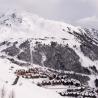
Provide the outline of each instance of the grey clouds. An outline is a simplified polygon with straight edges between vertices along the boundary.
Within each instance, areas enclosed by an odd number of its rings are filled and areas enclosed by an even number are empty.
[[[7,10],[8,8],[12,8],[16,7],[17,8],[19,7],[32,13],[34,13],[38,14],[38,15],[48,19],[54,20],[63,21],[67,23],[69,23],[73,25],[78,25],[88,27],[92,27],[93,29],[93,27],[98,29],[98,0],[0,0],[0,9],[1,9],[0,11]]]

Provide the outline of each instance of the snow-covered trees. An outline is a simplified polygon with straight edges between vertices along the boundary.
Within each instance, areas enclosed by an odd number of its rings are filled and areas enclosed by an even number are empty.
[[[95,82],[95,86],[98,87],[98,79],[96,79]]]
[[[4,85],[1,89],[1,93],[0,91],[1,95],[0,94],[1,98],[5,98],[6,93]]]
[[[15,94],[13,90],[10,92],[10,93],[8,98],[15,98]]]
[[[15,98],[15,94],[13,90],[12,91],[8,91],[6,90],[6,86],[3,86],[0,90],[0,98]]]

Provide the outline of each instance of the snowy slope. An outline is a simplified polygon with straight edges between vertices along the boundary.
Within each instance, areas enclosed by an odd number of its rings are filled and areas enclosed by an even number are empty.
[[[31,34],[35,39],[36,37],[39,38],[39,36],[42,37],[48,36],[49,37],[56,37],[61,38],[65,36],[65,32],[61,30],[65,28],[66,31],[68,31],[67,27],[72,28],[71,30],[75,30],[78,31],[77,28],[78,27],[74,27],[68,24],[63,23],[61,22],[57,22],[43,19],[36,15],[32,15],[28,13],[22,13],[24,12],[20,13],[22,12],[18,13],[16,12],[14,13],[7,13],[3,16],[0,18],[1,30],[1,31],[4,36],[4,32],[6,34],[8,34],[8,36],[5,37],[15,37],[15,36],[20,37],[31,37]],[[68,33],[67,35],[66,33],[66,37],[69,37]],[[10,30],[10,36],[9,35],[8,33],[9,33]],[[19,32],[18,34],[16,33]],[[20,21],[21,19],[21,23]],[[40,31],[40,35],[39,33]]]
[[[65,48],[67,50],[63,53],[68,53],[64,55],[67,55],[64,59],[68,59],[67,58],[68,55],[69,60],[68,61],[64,60],[68,63],[72,61],[73,65],[71,67],[70,63],[66,68],[70,67],[69,68],[69,69],[65,71],[65,75],[66,73],[70,74],[75,73],[85,77],[90,78],[89,82],[87,79],[88,85],[89,87],[96,88],[94,82],[97,77],[98,79],[98,72],[95,71],[98,70],[98,53],[97,55],[98,43],[97,30],[91,29],[93,30],[88,29],[84,29],[80,27],[76,27],[66,23],[60,22],[44,19],[43,18],[36,15],[21,11],[10,11],[6,13],[0,16],[0,66],[0,76],[1,90],[3,87],[8,90],[6,97],[10,96],[12,90],[15,94],[15,97],[18,98],[63,98],[55,91],[59,91],[57,89],[55,90],[47,89],[39,87],[36,84],[33,80],[19,78],[17,85],[12,85],[17,76],[16,77],[15,71],[23,69],[26,70],[30,67],[32,68],[32,66],[18,66],[19,64],[20,63],[30,65],[29,63],[32,63],[29,61],[21,60],[17,58],[22,52],[26,52],[28,56],[29,51],[28,53],[29,48],[35,53],[38,51],[34,50],[34,47],[37,47],[36,42],[40,42],[42,46],[46,49],[47,45],[51,50],[51,42],[57,42],[58,47],[57,49],[61,48],[61,49]],[[48,58],[47,57],[48,51],[46,50],[41,50],[41,52],[34,57],[38,58],[41,54],[41,62],[37,62],[39,63],[44,66],[46,73],[47,71],[47,66],[44,65]],[[23,48],[23,49],[19,47],[26,41],[29,40],[29,44],[33,46]],[[74,64],[77,64],[76,69],[81,69],[82,71],[80,73],[74,70]],[[89,72],[83,73],[85,68],[90,71],[90,75]],[[18,52],[13,56],[11,56],[15,53],[13,52],[16,48]],[[18,62],[18,64],[14,64],[12,60],[14,60],[13,59]],[[92,67],[95,66],[96,70],[93,70],[89,67]],[[39,68],[41,68],[39,66],[40,64],[33,64]],[[34,81],[42,81],[39,79]],[[12,55],[7,54],[11,52],[11,54]],[[63,72],[59,69],[58,73],[59,71]],[[42,67],[41,67],[42,70],[44,68]],[[25,48],[27,48],[27,50],[25,50]],[[53,72],[49,72],[49,74],[51,73]],[[91,50],[89,48],[90,46]],[[95,49],[92,48],[97,48]],[[54,63],[53,61],[52,64]]]
[[[36,15],[33,15],[29,13],[25,12],[20,12],[14,11],[16,12],[10,11],[9,12],[3,15],[0,19],[0,30],[1,34],[0,35],[1,39],[0,37],[1,42],[5,40],[12,40],[16,41],[18,40],[20,42],[29,38],[36,38],[40,41],[38,38],[43,38],[47,37],[50,38],[44,41],[41,40],[41,42],[48,44],[52,41],[53,41],[64,44],[69,44],[69,46],[75,50],[77,54],[81,57],[80,60],[83,66],[87,66],[88,68],[88,66],[97,65],[98,63],[98,61],[92,61],[87,57],[84,56],[82,52],[81,54],[80,45],[81,43],[71,34],[67,32],[72,32],[74,31],[80,34],[84,34],[86,33],[90,35],[88,36],[91,36],[90,34],[94,35],[93,33],[84,32],[86,31],[80,27],[75,27],[71,25],[61,22],[52,21],[50,20],[46,20]],[[77,49],[74,49],[73,46],[76,45],[77,47]],[[93,35],[92,38],[97,37],[96,34],[97,34],[96,32],[94,37]],[[64,38],[68,40],[68,41],[61,40]],[[55,39],[52,39],[53,38]],[[88,62],[85,62],[86,61]]]
[[[17,85],[13,86],[12,83],[16,77],[14,73],[15,70],[19,69],[23,69],[23,68],[22,66],[22,68],[14,64],[10,64],[12,63],[7,60],[0,59],[0,67],[3,69],[0,69],[0,90],[4,89],[2,90],[4,90],[5,98],[7,98],[13,94],[15,98],[29,98],[27,97],[32,98],[53,98],[51,97],[56,98],[62,98],[61,96],[54,91],[52,89],[52,91],[48,89],[46,89],[39,87],[34,83],[32,82],[34,81],[29,81],[25,79],[20,78],[20,79]],[[15,69],[11,69],[12,65],[14,68]],[[26,68],[24,68],[24,69],[28,69]]]

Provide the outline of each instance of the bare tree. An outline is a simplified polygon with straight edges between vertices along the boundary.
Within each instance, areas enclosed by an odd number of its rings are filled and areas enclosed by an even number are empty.
[[[6,93],[4,85],[3,88],[1,90],[1,98],[5,98]]]
[[[9,98],[15,98],[15,94],[13,90],[10,92]]]

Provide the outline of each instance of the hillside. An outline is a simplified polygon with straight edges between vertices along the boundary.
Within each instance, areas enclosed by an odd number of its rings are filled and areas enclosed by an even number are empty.
[[[82,96],[90,98],[97,98],[98,69],[98,30],[93,29],[89,29],[80,27],[76,27],[62,22],[58,22],[50,20],[44,19],[36,15],[25,12],[10,11],[5,14],[1,15],[0,20],[0,67],[1,65],[0,75],[1,89],[4,83],[4,89],[9,89],[8,92],[9,90],[12,96],[14,91],[16,98],[20,98],[21,96],[25,98],[29,97],[30,98],[34,97],[38,98],[41,97],[48,98],[47,95],[48,94],[50,98],[53,94],[53,98],[62,98],[62,96],[77,97]],[[26,97],[24,92],[28,92],[27,96]],[[38,94],[37,93],[37,92],[42,92]]]

